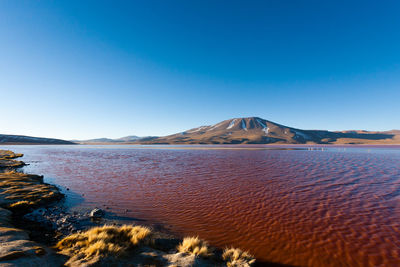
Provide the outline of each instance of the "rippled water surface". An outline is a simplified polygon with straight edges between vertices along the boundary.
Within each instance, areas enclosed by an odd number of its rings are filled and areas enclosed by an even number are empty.
[[[47,180],[58,185],[70,188],[70,198],[83,197],[76,205],[85,208],[108,206],[110,212],[134,219],[140,219],[153,224],[161,224],[177,235],[198,235],[218,246],[232,245],[249,250],[260,260],[305,266],[400,266],[400,147],[335,147],[298,150],[272,150],[258,149],[254,146],[242,146],[243,149],[211,149],[204,147],[193,149],[171,147],[149,148],[126,146],[13,146],[8,148],[25,154],[23,160],[32,164],[25,170],[34,173],[44,174]]]

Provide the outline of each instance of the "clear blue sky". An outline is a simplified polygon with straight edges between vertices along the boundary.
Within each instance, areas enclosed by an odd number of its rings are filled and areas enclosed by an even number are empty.
[[[257,116],[286,125],[306,129],[343,130],[348,129],[387,130],[400,127],[400,1],[394,1],[186,1],[25,1],[1,0],[0,5],[0,100],[1,104],[0,133],[78,139],[101,137],[119,137],[129,135],[166,135],[202,125],[213,124],[232,117]]]

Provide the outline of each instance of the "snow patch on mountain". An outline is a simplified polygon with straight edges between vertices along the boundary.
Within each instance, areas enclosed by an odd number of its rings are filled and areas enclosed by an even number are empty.
[[[269,131],[269,129],[266,124],[264,124],[261,120],[257,119],[256,119],[259,124],[263,127],[262,132],[263,130],[265,134],[268,135]]]
[[[231,129],[235,124],[236,123],[236,119],[233,119],[230,123],[228,127],[227,128],[227,129]]]
[[[242,120],[241,122],[242,130],[243,128],[246,132],[247,130],[246,125],[244,120]]]

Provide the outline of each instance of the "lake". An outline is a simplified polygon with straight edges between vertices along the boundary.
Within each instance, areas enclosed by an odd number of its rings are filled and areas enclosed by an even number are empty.
[[[219,247],[233,246],[248,250],[255,255],[257,259],[301,266],[400,266],[400,146],[309,146],[287,146],[282,147],[257,145],[226,146],[77,146],[0,146],[26,155],[21,159],[29,164],[24,171],[44,175],[46,181],[69,189],[67,203],[74,209],[88,210],[95,207],[105,208],[111,214],[124,218],[126,222],[138,222],[157,226],[179,236],[196,235]]]

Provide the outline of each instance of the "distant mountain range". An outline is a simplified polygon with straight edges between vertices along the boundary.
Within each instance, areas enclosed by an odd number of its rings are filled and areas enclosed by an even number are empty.
[[[59,139],[48,138],[34,137],[18,135],[8,135],[0,134],[0,145],[3,144],[75,144],[72,142]]]
[[[359,131],[344,131],[302,130],[286,126],[257,117],[249,117],[247,118],[236,118],[223,121],[214,125],[202,126],[172,135],[161,137],[153,138],[149,140],[137,140],[138,143],[147,144],[400,144],[400,131],[396,130],[381,132]]]
[[[72,140],[68,141],[57,139],[12,135],[0,135],[0,144],[108,144],[400,144],[400,130],[382,131],[365,131],[361,130],[347,131],[305,130],[286,126],[257,117],[248,117],[246,118],[235,118],[223,121],[213,125],[202,126],[178,133],[166,136],[158,137],[153,136],[141,137],[133,135],[115,139],[105,138],[101,138],[86,140]]]
[[[107,143],[133,143],[138,142],[143,140],[147,141],[158,137],[141,137],[133,135],[132,136],[128,136],[115,139],[105,138],[100,138],[85,140],[71,140],[71,142],[73,142],[83,144],[93,144],[98,143],[96,144]]]

